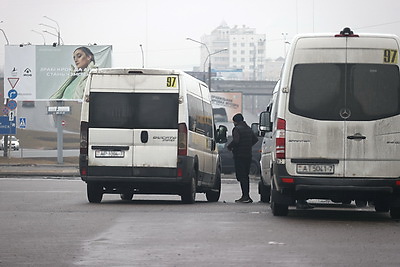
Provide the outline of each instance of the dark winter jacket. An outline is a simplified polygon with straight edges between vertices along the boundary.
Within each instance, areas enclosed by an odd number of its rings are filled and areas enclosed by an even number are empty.
[[[228,145],[228,149],[232,151],[235,158],[236,157],[251,157],[252,155],[252,146],[257,143],[258,139],[251,129],[246,123],[247,122],[241,121],[243,122],[238,122],[236,126],[233,128],[232,135],[233,139]]]

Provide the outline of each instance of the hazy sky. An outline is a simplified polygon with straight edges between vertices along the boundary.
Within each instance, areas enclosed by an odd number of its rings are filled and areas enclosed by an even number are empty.
[[[25,0],[1,0],[0,15],[0,28],[4,30],[11,44],[29,43],[42,45],[44,41],[41,35],[32,31],[46,30],[55,33],[54,29],[38,25],[42,23],[55,27],[55,23],[42,16],[47,16],[57,21],[60,27],[61,36],[65,44],[72,45],[95,43],[103,45],[113,45],[113,67],[142,67],[141,43],[145,54],[145,67],[175,68],[192,71],[193,66],[201,66],[199,44],[186,40],[187,36],[198,41],[203,34],[208,34],[224,21],[230,26],[243,25],[256,29],[257,33],[266,34],[267,40],[267,57],[276,58],[283,55],[284,51],[282,33],[287,33],[288,42],[298,33],[323,32],[337,32],[347,25],[357,32],[371,32],[400,34],[400,1],[396,0],[204,0],[198,1],[182,0]],[[5,39],[0,31],[0,69],[3,69]],[[43,33],[47,45],[56,42],[57,38],[47,33]]]

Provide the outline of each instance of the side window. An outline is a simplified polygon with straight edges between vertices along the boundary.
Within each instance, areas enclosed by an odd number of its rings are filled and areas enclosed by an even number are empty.
[[[204,125],[205,135],[208,137],[213,137],[212,117],[212,105],[205,102],[203,102],[204,112]]]
[[[201,100],[191,95],[188,95],[188,99],[189,119],[189,130],[198,133],[203,134],[205,133],[203,125],[203,109]]]

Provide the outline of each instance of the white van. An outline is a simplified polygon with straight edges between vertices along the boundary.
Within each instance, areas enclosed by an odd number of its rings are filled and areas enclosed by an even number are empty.
[[[281,76],[279,85],[275,92],[270,108],[260,116],[260,129],[272,142],[269,157],[268,171],[271,187],[271,207],[274,215],[288,215],[288,205],[293,205],[296,200],[311,199],[330,199],[336,202],[350,203],[353,199],[359,203],[372,202],[378,212],[389,212],[392,218],[400,218],[400,79],[398,58],[400,39],[393,35],[367,34],[354,34],[349,28],[345,28],[340,34],[300,35],[293,40]]]
[[[82,180],[87,183],[87,194],[89,202],[97,203],[101,201],[104,193],[119,194],[123,200],[131,200],[134,194],[179,194],[184,203],[193,203],[197,192],[205,193],[208,201],[219,201],[221,186],[221,166],[216,147],[217,140],[222,142],[226,140],[226,127],[217,132],[214,125],[210,94],[208,88],[204,83],[181,71],[142,69],[95,69],[89,75],[82,104],[80,158],[80,172]]]

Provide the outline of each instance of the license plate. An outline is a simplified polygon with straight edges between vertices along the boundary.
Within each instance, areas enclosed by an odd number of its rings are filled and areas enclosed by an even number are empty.
[[[297,164],[297,173],[304,174],[334,174],[334,165],[332,164]]]
[[[96,150],[95,153],[95,157],[98,158],[123,158],[124,156],[124,151],[118,151],[120,150],[115,151],[103,150]]]

